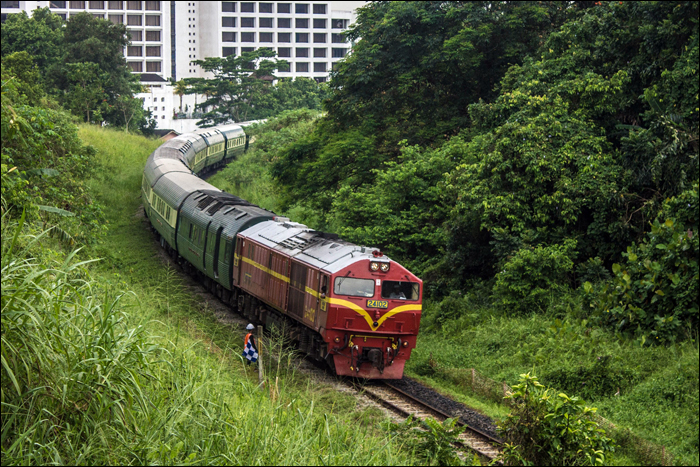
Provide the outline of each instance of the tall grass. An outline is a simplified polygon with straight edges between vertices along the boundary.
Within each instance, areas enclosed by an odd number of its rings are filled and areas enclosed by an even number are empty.
[[[76,250],[67,255],[63,261],[45,265],[30,253],[46,236],[46,232],[30,235],[22,234],[23,220],[12,224],[3,216],[2,243],[2,464],[27,463],[34,464],[112,462],[113,447],[123,435],[135,429],[139,411],[146,410],[149,403],[143,391],[142,382],[147,376],[148,355],[153,351],[142,326],[127,326],[126,317],[120,307],[121,296],[100,289],[96,282],[85,277],[83,267],[90,261],[74,262]]]

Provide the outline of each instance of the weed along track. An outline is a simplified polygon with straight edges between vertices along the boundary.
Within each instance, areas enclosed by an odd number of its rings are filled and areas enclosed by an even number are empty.
[[[428,418],[441,422],[449,418],[457,418],[457,426],[466,426],[466,430],[459,436],[463,448],[466,447],[491,460],[497,459],[501,452],[500,446],[502,442],[495,434],[495,427],[491,419],[472,410],[462,405],[409,378],[405,377],[401,380],[389,380],[372,382],[361,387],[356,381],[349,382],[355,389],[376,402],[402,417],[407,418],[412,415],[415,419],[424,420]]]

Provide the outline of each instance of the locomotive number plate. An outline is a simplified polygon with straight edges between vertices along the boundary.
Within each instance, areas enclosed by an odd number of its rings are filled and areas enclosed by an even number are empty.
[[[384,300],[367,300],[367,307],[370,308],[380,308],[384,309],[388,308],[388,301]]]

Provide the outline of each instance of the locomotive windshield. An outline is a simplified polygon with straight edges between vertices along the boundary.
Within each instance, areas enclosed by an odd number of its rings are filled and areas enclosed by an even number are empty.
[[[339,277],[335,279],[334,288],[334,294],[367,297],[373,297],[374,293],[374,280],[370,279],[362,279],[346,277]]]
[[[418,300],[419,296],[420,288],[418,283],[403,281],[384,281],[382,285],[382,298],[391,299]]]

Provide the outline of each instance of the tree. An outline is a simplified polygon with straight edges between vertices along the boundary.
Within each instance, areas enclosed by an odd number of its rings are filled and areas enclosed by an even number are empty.
[[[328,89],[326,85],[307,78],[299,77],[293,80],[289,79],[280,80],[273,89],[274,99],[274,108],[272,110],[275,115],[284,111],[305,108],[313,110],[320,110],[322,106],[322,102],[328,97]]]
[[[181,113],[183,111],[182,104],[182,100],[184,95],[187,94],[188,87],[187,83],[183,80],[182,79],[174,83],[173,92],[178,95],[180,99],[180,103],[179,108]]]
[[[144,110],[142,100],[134,98],[128,95],[124,95],[118,97],[115,103],[115,108],[123,115],[124,123],[124,131],[128,133],[130,122],[136,117],[136,121],[141,120],[137,117],[143,117]]]
[[[32,18],[29,18],[24,10],[20,13],[8,15],[7,20],[1,25],[1,49],[3,58],[15,52],[25,52],[29,54],[40,71],[44,81],[50,81],[51,71],[62,62],[64,34],[64,22],[60,17],[54,14],[47,7],[34,10]]]
[[[343,129],[355,126],[363,126],[387,142],[387,146],[378,149],[395,153],[396,143],[405,137],[409,144],[425,144],[455,133],[469,124],[467,106],[480,99],[489,100],[496,95],[496,85],[511,65],[520,63],[526,55],[535,51],[549,31],[561,24],[566,14],[567,4],[559,2],[429,2],[374,2],[358,10],[357,22],[346,34],[351,41],[356,42],[353,53],[340,62],[330,81],[331,97],[328,103],[328,116]]]
[[[203,94],[207,96],[206,100],[195,107],[206,111],[198,125],[211,126],[232,121],[238,122],[257,117],[256,108],[270,91],[270,80],[275,79],[273,72],[286,62],[270,58],[275,57],[276,53],[269,48],[262,48],[252,52],[245,52],[238,56],[231,55],[225,58],[210,57],[194,62],[199,65],[206,71],[214,74],[214,79],[198,78],[189,78],[184,80],[189,86],[187,94]]]
[[[104,90],[102,86],[102,78],[99,67],[96,63],[68,63],[65,68],[68,87],[67,92],[64,98],[64,104],[76,114],[83,114],[87,123],[91,123],[90,113],[97,109],[98,104],[103,103]]]
[[[101,102],[99,110],[104,120],[116,126],[123,124],[129,125],[134,117],[143,118],[143,112],[135,112],[136,106],[142,103],[138,99],[130,103],[125,102],[127,98],[133,100],[133,93],[140,89],[137,76],[130,72],[123,55],[123,50],[129,42],[126,27],[122,24],[115,24],[107,20],[95,18],[87,13],[78,13],[70,17],[66,24],[64,40],[65,56],[61,72],[57,73],[55,85],[65,92],[61,95],[64,103],[75,112],[79,107],[87,122],[90,121],[89,108],[95,106],[95,101]],[[135,126],[142,126],[140,120]]]

